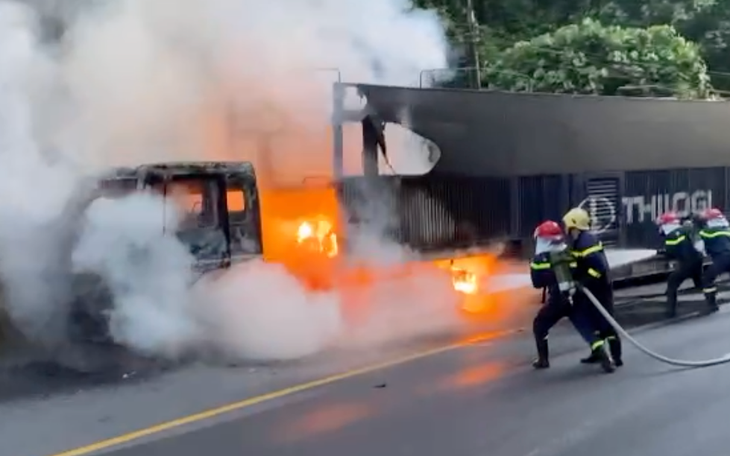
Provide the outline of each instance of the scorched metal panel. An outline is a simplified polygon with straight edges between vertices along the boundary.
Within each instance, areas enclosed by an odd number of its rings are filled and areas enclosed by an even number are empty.
[[[439,175],[407,177],[380,176],[376,177],[349,177],[344,179],[341,187],[340,198],[351,222],[372,224],[375,228],[385,227],[385,233],[397,241],[418,250],[432,250],[465,247],[509,236],[511,208],[509,180],[485,177],[479,179]]]
[[[452,89],[428,89],[359,85],[359,89],[366,97],[368,111],[384,121],[402,123],[417,133],[432,140],[441,148],[442,156],[433,171],[473,176],[488,175],[506,176],[617,171],[631,171],[676,168],[730,166],[730,104],[726,102],[688,101],[636,98],[511,93]]]

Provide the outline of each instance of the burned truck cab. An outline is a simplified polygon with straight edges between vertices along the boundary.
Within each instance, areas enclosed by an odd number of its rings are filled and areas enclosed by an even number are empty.
[[[185,244],[196,259],[196,269],[202,272],[223,267],[262,254],[261,225],[258,190],[253,166],[247,162],[184,162],[145,165],[132,169],[120,169],[111,177],[101,181],[102,196],[113,196],[117,192],[150,191],[163,197],[166,209],[177,212],[180,218],[174,234]]]
[[[237,263],[262,256],[261,220],[256,176],[252,165],[247,162],[184,162],[148,164],[133,168],[120,168],[99,180],[95,190],[84,206],[83,211],[97,198],[115,199],[138,193],[149,193],[162,198],[163,204],[160,216],[164,222],[162,236],[169,235],[174,236],[185,245],[194,258],[195,277],[226,268]],[[71,311],[71,339],[78,342],[109,343],[108,310],[114,305],[111,293],[95,273],[74,275],[74,298]]]

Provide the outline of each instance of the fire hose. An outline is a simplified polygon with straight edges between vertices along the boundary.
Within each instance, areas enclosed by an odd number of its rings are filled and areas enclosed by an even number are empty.
[[[697,361],[673,359],[657,353],[643,345],[628,333],[613,317],[603,306],[591,291],[574,280],[571,271],[571,266],[575,260],[568,252],[563,250],[552,252],[550,258],[553,271],[558,282],[560,291],[564,293],[568,293],[572,295],[576,290],[583,292],[600,313],[609,323],[620,336],[627,340],[638,349],[655,360],[676,366],[698,368],[730,363],[730,354],[717,358]]]
[[[590,290],[576,283],[577,288],[587,296],[590,301],[621,337],[627,340],[638,349],[655,360],[676,366],[697,368],[713,366],[728,363],[730,363],[730,354],[718,358],[694,361],[690,360],[681,360],[667,357],[657,353],[646,347],[629,334],[610,314]]]

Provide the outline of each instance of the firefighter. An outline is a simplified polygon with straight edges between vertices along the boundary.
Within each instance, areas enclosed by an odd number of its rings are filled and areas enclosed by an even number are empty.
[[[547,289],[547,297],[545,305],[539,310],[533,321],[533,332],[535,339],[538,357],[532,364],[535,369],[550,368],[549,355],[548,334],[551,328],[563,318],[568,317],[583,339],[588,342],[597,360],[607,372],[612,372],[615,368],[604,347],[604,341],[598,337],[597,332],[592,324],[592,316],[589,309],[573,305],[571,293],[576,290],[569,286],[561,287],[562,283],[558,279],[558,273],[556,269],[556,263],[560,261],[568,261],[565,265],[566,270],[570,271],[569,263],[573,261],[568,252],[564,232],[558,223],[554,221],[546,221],[539,225],[534,232],[536,244],[535,256],[530,264],[533,287]]]
[[[675,212],[668,212],[661,215],[657,221],[660,234],[664,239],[664,253],[667,258],[677,262],[677,266],[670,274],[667,281],[667,314],[671,319],[677,316],[677,299],[678,289],[685,280],[692,279],[696,288],[702,288],[703,282],[703,254],[695,246],[693,221],[689,220],[682,220]],[[708,304],[712,308],[712,304],[708,299]]]
[[[726,218],[722,212],[714,207],[706,210],[703,214],[702,219],[704,225],[700,231],[700,237],[703,242],[703,246],[704,250],[711,259],[712,263],[705,273],[703,282],[703,292],[708,303],[710,313],[715,312],[719,310],[716,299],[717,289],[715,281],[718,276],[725,272],[730,272],[730,227]]]
[[[590,216],[583,208],[573,208],[564,215],[563,222],[569,237],[569,248],[576,261],[576,265],[573,272],[576,281],[593,293],[609,314],[613,316],[613,293],[612,284],[609,273],[609,266],[602,243],[590,230]],[[576,305],[583,305],[590,308],[594,326],[597,328],[599,337],[608,342],[613,361],[617,367],[623,366],[621,340],[612,326],[593,305],[585,294],[579,291],[574,298]],[[582,363],[590,364],[602,361],[596,357],[596,352],[592,351],[588,357],[581,360]]]

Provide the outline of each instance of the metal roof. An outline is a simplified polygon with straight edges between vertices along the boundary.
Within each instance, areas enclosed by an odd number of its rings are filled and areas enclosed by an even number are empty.
[[[487,175],[501,176],[613,171],[730,166],[730,103],[713,101],[682,101],[661,99],[514,93],[452,89],[427,89],[366,85],[354,85],[367,99],[366,111],[385,121],[398,123],[435,142],[443,153],[432,172],[472,176]]]
[[[173,175],[216,174],[243,173],[254,174],[254,169],[252,163],[248,162],[200,161],[181,161],[179,162],[163,162],[143,164],[135,167],[123,167],[115,168],[106,174],[106,179],[132,179],[144,173],[155,173]]]

